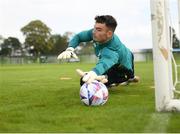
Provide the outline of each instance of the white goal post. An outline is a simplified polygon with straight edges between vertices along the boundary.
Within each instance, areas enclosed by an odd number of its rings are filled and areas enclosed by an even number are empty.
[[[169,24],[167,8],[168,8],[168,0],[151,0],[151,18],[152,28],[153,48],[153,53],[154,71],[155,91],[155,100],[156,110],[160,112],[163,111],[180,111],[180,100],[178,99],[174,99],[173,87],[172,72],[171,54],[170,47],[170,43]],[[180,0],[177,1],[180,3]]]

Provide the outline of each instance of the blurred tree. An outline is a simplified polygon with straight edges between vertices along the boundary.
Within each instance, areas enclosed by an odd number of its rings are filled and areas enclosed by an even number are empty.
[[[173,27],[169,27],[170,35],[170,42],[171,40],[171,36],[172,38],[172,47],[175,49],[180,48],[180,41],[176,35],[175,29]]]
[[[173,48],[180,48],[180,41],[177,37],[176,34],[173,34]]]
[[[0,56],[1,54],[2,46],[1,46],[4,41],[4,39],[2,35],[0,35]]]
[[[65,50],[68,46],[68,38],[66,36],[62,36],[58,34],[54,35],[52,35],[51,38],[52,41],[53,39],[53,46],[50,52],[50,54],[56,55],[60,53]]]
[[[2,44],[4,39],[2,35],[0,35],[0,44]]]
[[[4,39],[4,41],[1,45],[1,55],[8,56],[10,56],[11,55],[13,51],[20,50],[21,50],[21,44],[19,40],[20,39],[18,39],[14,37],[9,37],[6,39]]]
[[[38,57],[42,54],[45,54],[49,52],[49,50],[51,50],[53,42],[51,38],[51,29],[44,24],[44,23],[39,20],[34,20],[36,21],[32,21],[28,24],[22,28],[21,29],[21,30],[23,34],[24,36],[25,34],[25,43],[26,47],[33,48],[34,56]]]
[[[8,37],[8,39],[7,39],[10,44],[11,45],[13,49],[18,50],[16,49],[21,49],[21,44],[18,38],[12,37]]]
[[[11,54],[12,48],[8,42],[8,39],[5,39],[3,43],[1,45],[1,55],[6,56],[10,56]]]
[[[89,55],[94,54],[94,50],[93,43],[92,41],[90,42],[86,42],[80,43],[80,45],[79,46],[81,47],[81,51],[80,49],[79,54],[85,55]]]
[[[63,36],[67,37],[67,41],[69,42],[75,34],[75,33],[68,31],[64,33]]]

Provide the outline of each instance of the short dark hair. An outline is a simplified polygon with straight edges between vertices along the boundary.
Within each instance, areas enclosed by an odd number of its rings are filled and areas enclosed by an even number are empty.
[[[100,23],[104,24],[114,32],[116,28],[117,24],[117,23],[114,17],[110,15],[103,15],[99,16],[96,16],[95,19],[96,23]]]

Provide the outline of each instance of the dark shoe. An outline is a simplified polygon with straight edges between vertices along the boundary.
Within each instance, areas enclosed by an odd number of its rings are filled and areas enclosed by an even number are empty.
[[[140,77],[138,76],[133,77],[135,78],[131,78],[127,81],[130,82],[132,82],[136,83],[140,81]]]

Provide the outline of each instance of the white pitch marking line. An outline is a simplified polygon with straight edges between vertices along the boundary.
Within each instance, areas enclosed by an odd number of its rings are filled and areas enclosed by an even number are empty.
[[[152,114],[152,115],[149,121],[149,122],[148,126],[147,124],[144,130],[145,133],[152,132],[161,133],[165,133],[166,131],[166,129],[168,125],[170,117],[170,114],[166,113],[156,113]]]

